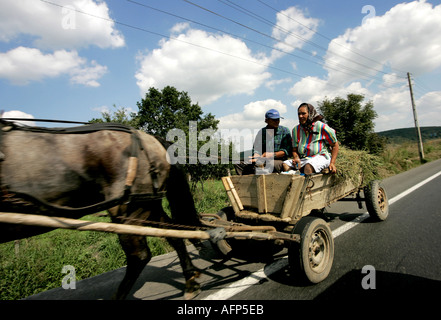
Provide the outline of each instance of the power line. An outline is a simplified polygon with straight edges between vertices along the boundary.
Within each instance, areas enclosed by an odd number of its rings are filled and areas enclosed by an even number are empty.
[[[188,44],[196,47],[214,52],[228,56],[248,62],[263,66],[267,68],[272,69],[285,73],[296,76],[302,78],[305,76],[287,70],[268,65],[269,64],[262,63],[256,60],[252,60],[215,49],[203,46],[171,36],[166,35],[153,31],[143,28],[135,26],[109,18],[99,16],[73,8],[68,7],[67,9],[95,18],[110,22],[130,28],[164,38]],[[42,2],[55,6],[62,8],[65,8],[65,6],[45,0],[39,0]],[[334,85],[328,84],[331,86],[338,87]]]
[[[257,0],[257,1],[276,12],[282,15],[308,29],[318,35],[331,42],[333,42],[337,45],[361,57],[377,64],[381,66],[384,64],[364,55],[354,50],[343,45],[321,33],[315,30],[308,27],[308,26],[289,16],[280,11],[261,0]],[[404,74],[406,73],[405,71],[394,68],[390,68],[392,69]],[[403,74],[402,78],[406,80],[406,78]]]
[[[318,57],[314,55],[307,51],[297,47],[295,47],[286,42],[280,40],[258,30],[254,28],[248,26],[233,19],[227,17],[221,14],[188,0],[182,0],[185,2],[217,16],[224,19],[264,36],[280,43],[282,43],[296,50],[296,49],[305,53],[317,59],[325,60],[321,57]],[[389,73],[365,65],[355,61],[342,57],[345,59],[361,66],[367,69],[371,69],[377,73],[382,73],[386,75]],[[243,10],[251,12],[252,16],[260,16],[240,6],[236,5],[242,9],[241,12]],[[354,70],[352,68],[336,63],[340,67],[349,70]],[[364,72],[357,70],[354,71],[359,74]],[[377,75],[368,77],[371,78],[377,77]],[[272,25],[278,26],[272,23],[270,24]],[[221,2],[225,4],[223,1],[219,0]],[[341,71],[340,69],[336,71]],[[257,19],[261,21],[261,19]]]
[[[179,15],[160,9],[153,7],[149,5],[132,0],[126,0],[129,2],[158,12],[196,24],[200,25],[207,28],[241,39],[246,42],[250,42],[273,50],[278,51],[284,54],[292,56],[296,58],[304,60],[308,62],[316,64],[323,67],[325,66],[323,57],[319,57],[322,62],[318,62],[310,60],[304,57],[283,50],[240,36],[200,22]],[[335,68],[329,65],[326,66],[326,67],[332,70],[347,74],[347,75],[359,77],[363,77],[363,80],[369,81],[371,77],[366,75],[365,73],[359,70],[355,69],[342,65],[333,63],[333,61],[330,62],[337,66]],[[342,69],[349,71],[350,72],[343,71]],[[339,67],[340,69],[336,68]]]
[[[237,56],[230,53],[225,52],[215,49],[207,47],[187,41],[182,39],[152,31],[145,28],[139,27],[126,23],[109,18],[104,17],[93,14],[86,12],[80,10],[72,7],[67,7],[68,9],[84,15],[99,19],[120,25],[139,31],[151,34],[160,37],[188,44],[196,47],[214,52],[228,56],[245,61],[251,63],[257,64],[265,67],[271,69],[288,74],[293,75],[300,78],[304,78],[306,76],[288,70],[279,68],[260,62],[257,60],[253,60],[246,58]],[[172,14],[163,10],[158,9],[130,0],[128,0],[129,2],[144,6],[165,13],[196,23],[206,26],[206,27],[216,29],[207,25]],[[65,6],[46,0],[39,0],[42,2],[55,6],[62,8],[65,8]],[[272,49],[280,51],[294,56],[301,59],[306,59],[292,54],[279,49],[271,47]],[[341,86],[334,85],[328,82],[328,85],[337,88],[341,88]],[[268,47],[270,47],[248,39],[243,39]],[[321,82],[313,77],[312,80],[314,81]],[[340,70],[334,69],[335,70],[346,73],[346,72]],[[362,74],[359,70],[354,70],[359,73]],[[218,29],[217,30],[224,33],[226,33]],[[307,60],[308,61],[314,63],[314,62]],[[183,1],[190,2],[185,0]],[[256,31],[260,33],[262,32]]]
[[[240,6],[229,0],[217,0],[233,8],[235,7],[225,3],[225,1],[232,4],[236,7],[235,9],[266,23],[289,35],[293,36],[300,40],[326,52],[328,52],[344,59],[367,69],[371,69],[377,73],[390,74],[383,71],[353,60],[346,57],[324,47],[318,44],[313,41],[306,39],[288,30],[287,30],[255,13],[241,6]],[[275,9],[271,7],[272,9],[304,27],[316,34],[318,34],[318,32],[304,24],[301,23],[287,15],[282,12],[280,12]],[[350,50],[355,53],[380,65],[383,65],[381,63],[357,53],[349,48],[345,49]],[[350,67],[344,66],[336,62],[337,66],[343,67],[347,69],[351,69]],[[325,38],[332,42],[332,40],[325,36]],[[335,43],[343,47],[345,47],[335,42]],[[404,75],[402,79],[405,79]]]

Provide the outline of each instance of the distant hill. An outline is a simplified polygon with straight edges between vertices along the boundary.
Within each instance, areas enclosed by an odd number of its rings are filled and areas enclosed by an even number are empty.
[[[387,138],[389,143],[398,143],[406,141],[416,141],[417,139],[416,129],[413,127],[411,128],[405,128],[389,130],[385,131],[377,132],[379,135]],[[423,141],[432,139],[441,138],[441,126],[434,126],[432,127],[420,127],[421,134]]]

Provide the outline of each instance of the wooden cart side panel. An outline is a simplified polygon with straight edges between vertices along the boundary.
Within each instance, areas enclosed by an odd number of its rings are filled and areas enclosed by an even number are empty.
[[[292,215],[293,219],[294,216],[301,217],[309,214],[311,210],[324,208],[332,203],[337,201],[345,197],[358,189],[358,185],[353,182],[349,180],[336,184],[335,185],[334,180],[331,175],[331,180],[326,177],[317,176],[312,179],[314,179],[315,185],[311,188],[306,190],[303,201],[297,212]]]
[[[232,176],[231,180],[240,199],[244,208],[251,208],[255,209],[260,213],[272,213],[276,215],[280,215],[282,211],[288,187],[291,181],[291,176],[285,175],[272,174],[268,175],[258,175],[236,176]]]
[[[269,213],[284,220],[297,220],[301,217],[309,214],[312,209],[320,209],[340,199],[357,190],[359,183],[348,180],[336,184],[336,176],[328,174],[319,174],[311,176],[305,190],[303,200],[301,192],[304,187],[305,177],[298,175],[287,175],[272,174],[268,175],[257,175],[235,176],[221,178],[226,190],[231,203],[236,214],[243,210],[250,209],[261,214]]]
[[[254,175],[246,175],[244,176],[231,176],[230,178],[241,201],[243,206],[245,207],[258,208],[258,204],[257,179],[258,176]]]
[[[304,177],[299,175],[292,175],[290,185],[288,186],[286,195],[281,214],[281,218],[287,218],[292,217],[295,209],[296,208],[304,181]]]
[[[260,203],[264,203],[265,207],[258,207],[258,213],[271,213],[277,216],[281,214],[287,193],[288,187],[291,182],[291,178],[287,176],[283,175],[262,175],[258,178],[259,186],[266,188],[263,190],[259,190],[258,198],[261,199]]]
[[[315,190],[320,189],[326,187],[332,187],[335,183],[335,175],[329,174],[315,174],[317,175],[312,175],[311,178],[312,182],[309,184],[313,187],[310,189]]]

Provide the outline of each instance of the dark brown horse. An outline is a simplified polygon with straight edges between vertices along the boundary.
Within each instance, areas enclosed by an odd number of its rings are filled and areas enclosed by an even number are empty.
[[[19,212],[76,218],[105,209],[110,213],[113,222],[128,224],[141,225],[143,220],[173,222],[185,225],[199,225],[199,220],[185,175],[179,167],[169,164],[166,157],[166,144],[150,135],[130,128],[113,124],[88,125],[70,128],[49,129],[36,127],[19,127],[5,121],[0,121],[0,173],[1,193],[0,212]],[[127,258],[126,274],[113,298],[124,299],[127,295],[141,272],[151,258],[151,253],[144,236],[119,235],[120,242]],[[199,272],[192,264],[182,239],[168,239],[177,252],[186,281],[185,291],[188,298],[199,293],[199,285],[195,280]],[[0,223],[0,243],[34,235],[51,230],[47,228]],[[165,213],[162,207],[162,199],[164,195],[168,198],[172,215],[172,220]]]

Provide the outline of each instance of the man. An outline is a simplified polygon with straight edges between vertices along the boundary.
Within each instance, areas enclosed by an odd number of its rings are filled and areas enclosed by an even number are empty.
[[[286,160],[283,165],[283,170],[286,171],[297,167],[303,173],[307,175],[320,172],[324,169],[329,167],[329,169],[332,173],[336,173],[337,169],[335,164],[339,149],[339,145],[336,136],[335,130],[330,127],[326,124],[322,122],[323,116],[319,115],[311,104],[302,103],[298,108],[299,125],[295,126],[292,131],[293,143],[293,148],[292,152],[293,160]]]
[[[266,127],[260,129],[255,139],[252,152],[253,156],[247,162],[241,161],[241,163],[235,165],[236,173],[239,175],[256,174],[256,167],[264,167],[268,173],[280,173],[283,169],[283,161],[286,160],[292,151],[292,138],[288,128],[280,125],[280,113],[275,109],[270,109],[265,114],[265,119]]]

